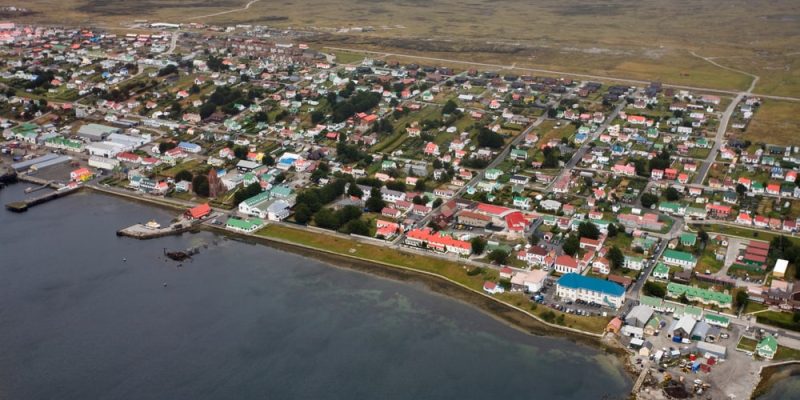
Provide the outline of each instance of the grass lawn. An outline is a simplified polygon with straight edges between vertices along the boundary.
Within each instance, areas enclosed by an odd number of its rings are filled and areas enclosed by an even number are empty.
[[[773,361],[796,360],[800,360],[800,350],[787,347],[779,345],[775,355],[773,358]]]
[[[758,322],[789,330],[800,331],[800,322],[795,322],[793,319],[793,314],[787,312],[765,311],[760,313],[756,314]]]
[[[281,239],[340,254],[374,260],[412,269],[439,274],[476,290],[481,290],[485,280],[497,280],[497,271],[486,268],[482,274],[471,276],[467,274],[467,268],[462,264],[419,255],[415,255],[397,251],[391,248],[355,242],[344,238],[276,225],[270,225],[256,233],[261,236]]]
[[[416,270],[434,273],[446,277],[481,292],[484,281],[489,280],[497,281],[498,275],[496,270],[484,267],[481,273],[473,275],[468,275],[468,269],[462,264],[455,262],[401,252],[391,248],[356,242],[343,238],[275,225],[269,225],[256,234],[270,238],[277,238],[348,256],[354,256],[382,262]],[[564,313],[564,321],[563,325],[593,332],[602,332],[610,318],[598,317],[582,317]],[[531,311],[530,302],[524,295],[507,293],[496,297],[507,303],[514,305],[540,316],[550,309],[540,305]],[[553,310],[554,313],[561,314]]]
[[[334,51],[332,52],[335,57],[335,62],[342,64],[350,64],[359,63],[365,58],[364,54],[357,53],[353,52],[343,51]]]
[[[755,302],[751,301],[748,301],[743,312],[745,314],[753,313],[753,312],[766,310],[769,308],[768,307],[760,303]]]
[[[754,339],[749,338],[745,337],[741,337],[739,342],[737,345],[737,349],[743,350],[745,351],[754,352],[757,344],[758,342]]]

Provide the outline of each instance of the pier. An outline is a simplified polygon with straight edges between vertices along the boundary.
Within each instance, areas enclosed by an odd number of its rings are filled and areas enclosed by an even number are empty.
[[[58,189],[53,192],[36,197],[20,201],[9,203],[5,205],[8,210],[21,213],[26,211],[31,207],[74,193],[80,189],[80,187],[76,186],[74,187],[63,187]]]
[[[126,228],[117,231],[117,236],[129,237],[142,240],[157,238],[182,233],[191,230],[195,224],[189,220],[181,219],[163,228],[158,225],[151,222],[144,224],[136,224]]]

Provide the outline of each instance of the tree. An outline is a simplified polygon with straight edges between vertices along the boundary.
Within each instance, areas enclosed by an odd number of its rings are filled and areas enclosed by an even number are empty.
[[[740,183],[738,183],[735,189],[737,193],[739,196],[743,196],[747,191],[747,187],[744,185]]]
[[[311,211],[306,204],[298,204],[295,208],[295,212],[294,217],[295,221],[300,224],[307,224],[311,218]]]
[[[600,233],[597,227],[594,223],[590,222],[583,222],[579,224],[578,229],[579,236],[582,238],[587,238],[595,240],[599,238]]]
[[[261,186],[259,182],[253,182],[253,183],[236,191],[234,195],[234,201],[236,205],[251,197],[255,196],[261,192],[262,190]]]
[[[358,235],[367,236],[369,235],[369,228],[368,224],[364,221],[360,219],[354,219],[347,222],[343,227],[344,233],[354,234]]]
[[[158,144],[159,152],[162,154],[169,150],[173,149],[173,148],[177,147],[177,144],[173,142],[169,141],[167,142],[162,142]]]
[[[676,201],[680,199],[681,195],[679,191],[673,187],[669,187],[664,191],[664,195],[667,200],[670,201]]]
[[[644,193],[641,197],[641,203],[644,208],[650,208],[659,201],[659,197],[651,193]]]
[[[200,196],[205,197],[209,197],[210,189],[208,179],[206,175],[201,174],[196,176],[192,180],[192,187],[195,193]]]
[[[473,238],[470,243],[471,243],[471,248],[472,254],[478,255],[482,254],[485,250],[486,244],[487,244],[485,239],[479,236],[474,238]]]
[[[185,181],[187,181],[191,182],[193,178],[193,177],[192,173],[186,170],[180,170],[175,176],[174,178],[176,182]]]
[[[264,165],[271,166],[275,164],[275,158],[268,154],[265,154],[262,159],[263,166]]]
[[[432,206],[434,207],[432,208],[438,208],[443,202],[444,201],[440,198],[436,198],[433,202]]]
[[[540,239],[541,238],[534,233],[533,233],[529,236],[528,237],[528,243],[533,246],[537,245],[539,243]]]
[[[661,285],[655,282],[650,281],[646,281],[644,285],[643,290],[645,295],[654,297],[663,298],[666,294],[666,289]]]
[[[457,104],[451,99],[447,101],[443,107],[442,112],[444,114],[452,114],[457,108]]]
[[[624,255],[620,249],[615,244],[608,252],[607,257],[611,264],[612,268],[622,268],[624,264]]]
[[[324,113],[320,111],[313,111],[311,114],[311,121],[313,124],[317,124],[323,121],[325,117]]]
[[[747,291],[744,289],[738,289],[735,294],[734,301],[734,305],[737,309],[741,307],[745,306],[749,298]]]
[[[501,135],[487,128],[481,128],[481,129],[477,137],[478,144],[482,147],[488,147],[496,149],[502,147],[504,144],[504,137]]]
[[[357,185],[353,183],[352,182],[349,186],[348,191],[348,195],[360,198],[362,198],[363,194],[364,194],[361,188]]]
[[[379,212],[385,207],[385,203],[382,198],[381,192],[379,188],[372,188],[370,192],[370,196],[365,205],[368,210],[372,212]]]
[[[618,234],[618,230],[615,224],[609,224],[607,228],[607,233],[608,237],[614,237]]]
[[[314,214],[314,220],[319,227],[327,229],[337,230],[339,227],[339,220],[337,216],[331,209],[327,208],[322,208]]]
[[[573,234],[568,236],[563,245],[562,248],[567,255],[574,256],[578,251],[580,244],[579,237]]]
[[[247,147],[243,146],[235,146],[233,150],[234,152],[235,157],[239,159],[246,159],[248,152],[249,154],[249,150]]]
[[[494,262],[498,264],[504,264],[506,261],[508,257],[508,253],[505,251],[501,249],[496,249],[489,253],[488,258],[489,260]]]

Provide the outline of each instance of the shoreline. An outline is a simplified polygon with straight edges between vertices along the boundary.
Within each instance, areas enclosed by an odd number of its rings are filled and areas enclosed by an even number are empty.
[[[604,340],[605,334],[597,334],[559,325],[551,324],[524,310],[461,284],[441,275],[350,255],[340,254],[294,242],[252,234],[230,231],[221,226],[211,226],[202,224],[192,228],[188,232],[206,231],[251,243],[263,245],[320,261],[337,268],[343,268],[397,281],[423,284],[430,291],[464,303],[513,328],[535,336],[561,337],[576,343],[593,347],[607,354],[616,356],[633,383],[639,375],[630,363],[628,351],[616,342]],[[96,192],[173,210],[183,210],[184,206],[154,198],[153,199],[92,186],[83,187]]]
[[[549,323],[526,311],[468,287],[441,275],[425,271],[416,270],[401,266],[349,255],[340,254],[290,241],[251,234],[230,231],[221,226],[202,225],[191,228],[188,232],[206,231],[233,239],[266,246],[323,262],[335,268],[344,268],[396,281],[423,284],[430,291],[464,303],[513,328],[535,336],[559,337],[584,345],[593,347],[616,358],[633,384],[639,374],[630,362],[629,352],[615,341],[606,341],[603,334],[596,334]],[[185,207],[162,199],[148,198],[92,186],[83,186],[91,191],[142,203],[165,209],[182,211]]]
[[[759,374],[760,378],[757,385],[751,393],[750,399],[754,400],[768,393],[779,380],[791,377],[800,377],[800,360],[791,360],[761,367]]]

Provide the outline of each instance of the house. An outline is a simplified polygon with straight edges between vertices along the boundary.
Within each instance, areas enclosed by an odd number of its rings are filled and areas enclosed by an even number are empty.
[[[559,278],[556,284],[556,293],[560,298],[574,301],[579,299],[590,303],[602,304],[615,308],[621,307],[624,300],[624,295],[625,291],[623,287],[615,283],[600,279],[581,275],[574,273],[569,273]]]
[[[486,281],[483,286],[483,290],[487,293],[492,294],[504,293],[504,288],[494,282],[488,281]]]
[[[93,175],[91,171],[84,167],[85,168],[80,168],[70,172],[70,180],[76,182],[85,182],[92,179]]]
[[[512,290],[522,290],[528,293],[535,293],[540,291],[544,285],[547,275],[545,271],[536,269],[528,272],[517,272],[511,279]]]
[[[556,258],[554,266],[555,271],[562,274],[579,273],[579,266],[578,261],[574,258],[570,256],[566,255],[561,255]]]
[[[777,351],[778,347],[777,341],[774,336],[770,335],[766,335],[756,346],[755,351],[759,356],[768,359],[773,359]]]
[[[684,295],[690,301],[696,301],[708,305],[714,305],[725,308],[729,308],[732,304],[732,296],[728,294],[706,289],[686,285],[673,282],[667,284],[667,296],[674,298],[680,298]]]
[[[656,279],[667,280],[669,280],[669,271],[670,273],[669,267],[664,264],[660,262],[655,266],[655,267],[652,274],[652,277]]]
[[[211,214],[212,210],[208,203],[204,203],[191,208],[185,213],[185,217],[189,219],[198,220],[206,217]]]
[[[624,258],[623,268],[640,271],[644,266],[644,258],[642,257],[625,255]]]
[[[685,269],[691,269],[695,267],[697,260],[692,254],[676,250],[668,249],[663,254],[662,259],[665,264],[670,265],[679,266]]]

